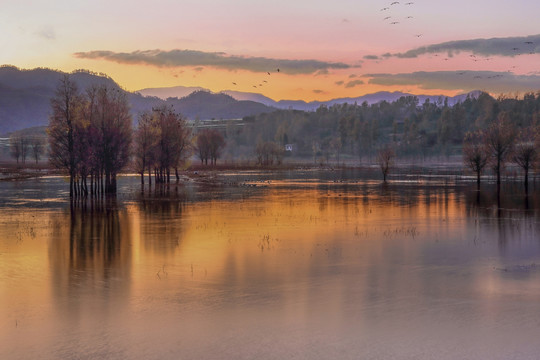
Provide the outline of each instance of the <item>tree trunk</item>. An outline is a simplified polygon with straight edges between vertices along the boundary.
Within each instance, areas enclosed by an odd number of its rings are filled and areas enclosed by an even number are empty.
[[[528,194],[528,168],[526,168],[525,171],[524,179],[525,193]]]

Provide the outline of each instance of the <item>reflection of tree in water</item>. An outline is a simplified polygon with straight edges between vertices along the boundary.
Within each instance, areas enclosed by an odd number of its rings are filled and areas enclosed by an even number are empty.
[[[516,184],[504,184],[498,197],[496,187],[492,184],[488,184],[479,192],[470,188],[465,191],[466,200],[468,212],[472,216],[477,214],[483,216],[491,216],[495,215],[507,217],[516,215],[530,217],[536,217],[540,216],[540,193],[536,192],[530,192],[527,196],[517,182]]]
[[[51,222],[53,226],[51,244],[49,248],[49,256],[51,265],[53,288],[58,298],[66,301],[73,306],[72,311],[82,305],[78,300],[81,295],[91,291],[103,301],[102,306],[107,307],[107,298],[112,297],[112,293],[125,293],[131,268],[131,242],[130,221],[126,209],[119,208],[114,198],[105,200],[89,200],[83,203],[73,203],[70,208],[59,214],[54,214]],[[115,299],[127,297],[117,295]]]
[[[140,234],[142,243],[146,249],[161,253],[172,253],[175,248],[179,246],[183,231],[182,220],[182,216],[185,210],[188,196],[184,188],[175,187],[171,189],[168,187],[164,187],[153,192],[142,193],[136,204],[139,210],[141,219],[140,224]]]
[[[535,242],[540,232],[540,227],[537,220],[540,216],[540,193],[531,193],[527,196],[517,184],[504,184],[498,196],[494,183],[484,186],[480,192],[470,189],[465,192],[467,217],[476,224],[476,239],[487,241],[497,241],[501,255],[523,247],[528,242]],[[521,244],[513,248],[512,244]]]

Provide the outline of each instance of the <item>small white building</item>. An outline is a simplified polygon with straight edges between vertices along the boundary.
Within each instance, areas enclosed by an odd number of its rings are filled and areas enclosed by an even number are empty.
[[[292,152],[294,151],[296,147],[295,144],[286,144],[285,147],[285,151]]]

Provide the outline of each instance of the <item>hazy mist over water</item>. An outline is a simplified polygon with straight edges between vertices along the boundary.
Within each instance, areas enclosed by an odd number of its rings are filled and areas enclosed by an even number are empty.
[[[248,172],[223,174],[217,182],[201,185],[192,182],[141,194],[137,177],[120,178],[117,200],[69,205],[64,179],[54,178],[0,183],[0,359],[112,358],[189,358],[413,359],[535,359],[540,351],[538,340],[540,304],[540,200],[536,183],[528,198],[517,184],[505,184],[499,210],[493,185],[485,184],[479,195],[474,184],[428,179],[394,180],[386,185],[353,171],[335,172],[292,171],[273,174]]]

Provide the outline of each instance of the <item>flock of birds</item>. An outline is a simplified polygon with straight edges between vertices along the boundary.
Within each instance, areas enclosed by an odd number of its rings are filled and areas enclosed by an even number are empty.
[[[388,16],[383,17],[383,21],[387,21],[391,25],[396,25],[400,24],[400,20],[409,20],[414,19],[414,15],[408,15],[404,17],[397,18],[390,15],[392,8],[396,8],[398,4],[410,7],[416,3],[411,1],[402,3],[398,1],[393,1],[387,6],[380,9],[380,12],[384,12],[388,14]],[[515,53],[515,56],[526,54],[535,54],[536,52],[534,48],[535,43],[532,41],[524,41],[524,45],[521,49],[517,47],[513,47],[511,50]],[[493,60],[489,57],[477,57],[474,53],[469,56],[472,62],[487,61]],[[473,77],[476,79],[486,78],[489,79],[494,79],[503,77],[502,73],[488,76],[476,75]],[[268,80],[265,79],[258,83],[252,84],[252,87],[256,89],[268,84]],[[470,71],[460,71],[456,74],[462,76],[474,72]],[[279,73],[280,69],[278,68],[271,72],[267,70],[267,78],[273,73]],[[413,36],[419,38],[423,36],[423,33],[418,33]],[[517,66],[513,66],[506,72],[511,73]],[[441,58],[445,61],[450,61],[449,57]],[[436,53],[432,57],[438,57],[441,55]],[[238,86],[237,82],[232,82],[232,85]]]
[[[390,5],[379,10],[382,12],[390,11],[393,6],[398,5],[401,3],[399,1],[395,1],[391,3],[390,4]],[[383,18],[384,21],[391,20],[393,20],[389,22],[389,24],[394,25],[401,23],[395,19],[391,16],[387,16]],[[414,5],[414,2],[407,2],[403,4],[406,6]],[[415,17],[411,15],[405,17],[405,20],[412,19]],[[421,34],[414,35],[418,37],[422,36],[422,34]]]
[[[514,56],[529,54],[537,54],[534,47],[535,43],[532,41],[524,41],[522,48],[515,47],[511,48],[515,55]],[[414,16],[410,15],[398,18],[389,15],[382,18],[383,21],[387,21],[391,25],[398,25],[402,19],[409,20],[414,18]],[[392,8],[396,8],[396,5],[402,4],[398,1],[393,1],[387,6],[380,9],[380,12],[389,13],[391,14]],[[483,78],[492,79],[500,78],[504,76],[503,74],[496,74],[487,76],[475,75],[474,78],[479,79]],[[480,58],[471,53],[470,58],[473,62],[486,61],[493,60],[489,57]],[[459,75],[465,75],[469,73],[468,71],[461,71],[456,73]],[[409,6],[414,5],[414,2],[406,2],[402,5]],[[517,66],[513,66],[506,72],[511,73]],[[424,35],[420,33],[414,35],[414,37],[420,38]],[[445,61],[450,61],[449,57],[441,58]],[[435,53],[432,57],[439,57],[439,54]]]
[[[268,82],[267,80],[262,80],[262,82],[258,84],[252,85],[252,87],[256,88],[261,87],[265,84],[269,83]],[[274,71],[278,73],[280,72],[280,68],[278,68]],[[237,86],[238,84],[236,82],[232,82],[232,85]],[[267,73],[267,76],[270,76],[271,74],[271,72],[269,70]]]

